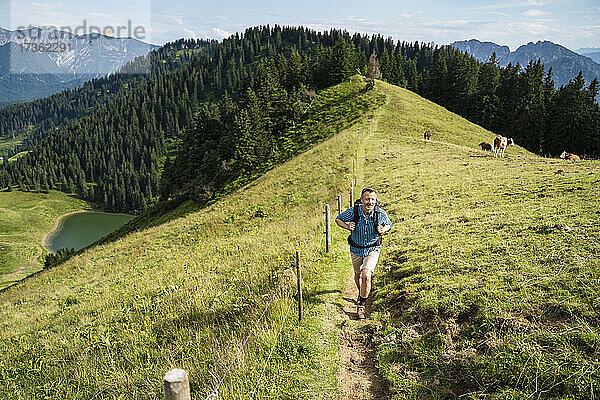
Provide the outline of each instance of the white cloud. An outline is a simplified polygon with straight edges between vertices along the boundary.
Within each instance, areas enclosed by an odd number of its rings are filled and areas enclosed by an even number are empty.
[[[524,30],[530,34],[531,35],[538,36],[546,34],[547,34],[554,29],[546,25],[538,23],[529,23],[524,26]]]
[[[213,32],[219,37],[222,38],[226,38],[232,35],[228,32],[222,29],[214,27],[213,29],[212,27]]]
[[[495,11],[484,11],[486,12],[481,12],[482,15],[486,15],[501,16],[505,16],[509,15],[503,12]]]
[[[449,20],[447,21],[433,22],[421,24],[429,29],[444,31],[442,30],[450,30],[454,31],[459,30],[471,30],[478,27],[485,26],[489,26],[489,21],[465,20]]]
[[[188,29],[183,29],[183,31],[186,37],[191,38],[197,39],[196,38],[198,37],[195,31]]]
[[[536,6],[543,6],[547,5],[545,1],[537,0],[529,0],[525,2],[521,1],[511,1],[492,4],[481,5],[473,6],[466,8],[469,10],[479,10],[479,11],[483,10],[504,9],[518,8]]]
[[[547,15],[550,13],[540,10],[535,9],[531,9],[522,13],[523,15],[531,17],[535,17]]]
[[[45,8],[50,9],[56,7],[65,7],[69,5],[65,3],[50,4],[46,3],[39,3],[33,2],[31,3],[22,3],[18,5],[21,7],[25,7],[29,6],[35,8]]]
[[[111,17],[114,15],[110,14],[97,12],[92,12],[88,14],[93,17]]]

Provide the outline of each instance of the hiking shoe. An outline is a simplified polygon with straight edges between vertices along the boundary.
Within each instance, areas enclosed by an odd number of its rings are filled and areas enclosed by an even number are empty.
[[[357,315],[358,319],[365,319],[366,317],[365,312],[365,308],[366,307],[358,305],[360,306],[357,306]]]

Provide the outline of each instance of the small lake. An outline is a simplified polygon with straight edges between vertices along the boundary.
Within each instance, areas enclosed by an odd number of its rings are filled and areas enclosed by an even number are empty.
[[[57,231],[51,234],[46,241],[45,245],[48,250],[55,252],[59,249],[63,248],[79,250],[114,231],[135,217],[136,216],[125,214],[117,214],[97,212],[83,212],[70,215],[61,220],[61,223]]]

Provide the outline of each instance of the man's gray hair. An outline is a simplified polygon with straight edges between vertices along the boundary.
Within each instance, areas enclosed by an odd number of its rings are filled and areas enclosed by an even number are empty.
[[[361,199],[365,193],[374,193],[372,192],[376,193],[376,190],[372,188],[363,188],[361,194]]]

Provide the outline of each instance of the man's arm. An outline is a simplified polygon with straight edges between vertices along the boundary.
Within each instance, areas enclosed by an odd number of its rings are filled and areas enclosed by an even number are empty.
[[[387,232],[391,229],[391,225],[387,225],[381,226],[383,225],[378,225],[377,228],[377,230],[379,234],[383,234]]]
[[[339,226],[352,232],[355,228],[355,224],[353,220],[353,214],[354,210],[352,206],[343,212],[338,215],[335,220],[335,223]]]
[[[342,221],[341,219],[337,218],[335,221],[336,224],[341,227],[350,231],[353,231],[355,227],[355,223],[353,221],[347,222]]]
[[[377,226],[377,230],[379,234],[383,234],[389,231],[392,227],[392,223],[387,214],[384,210],[380,210],[382,211],[381,220],[378,222],[381,223]]]

